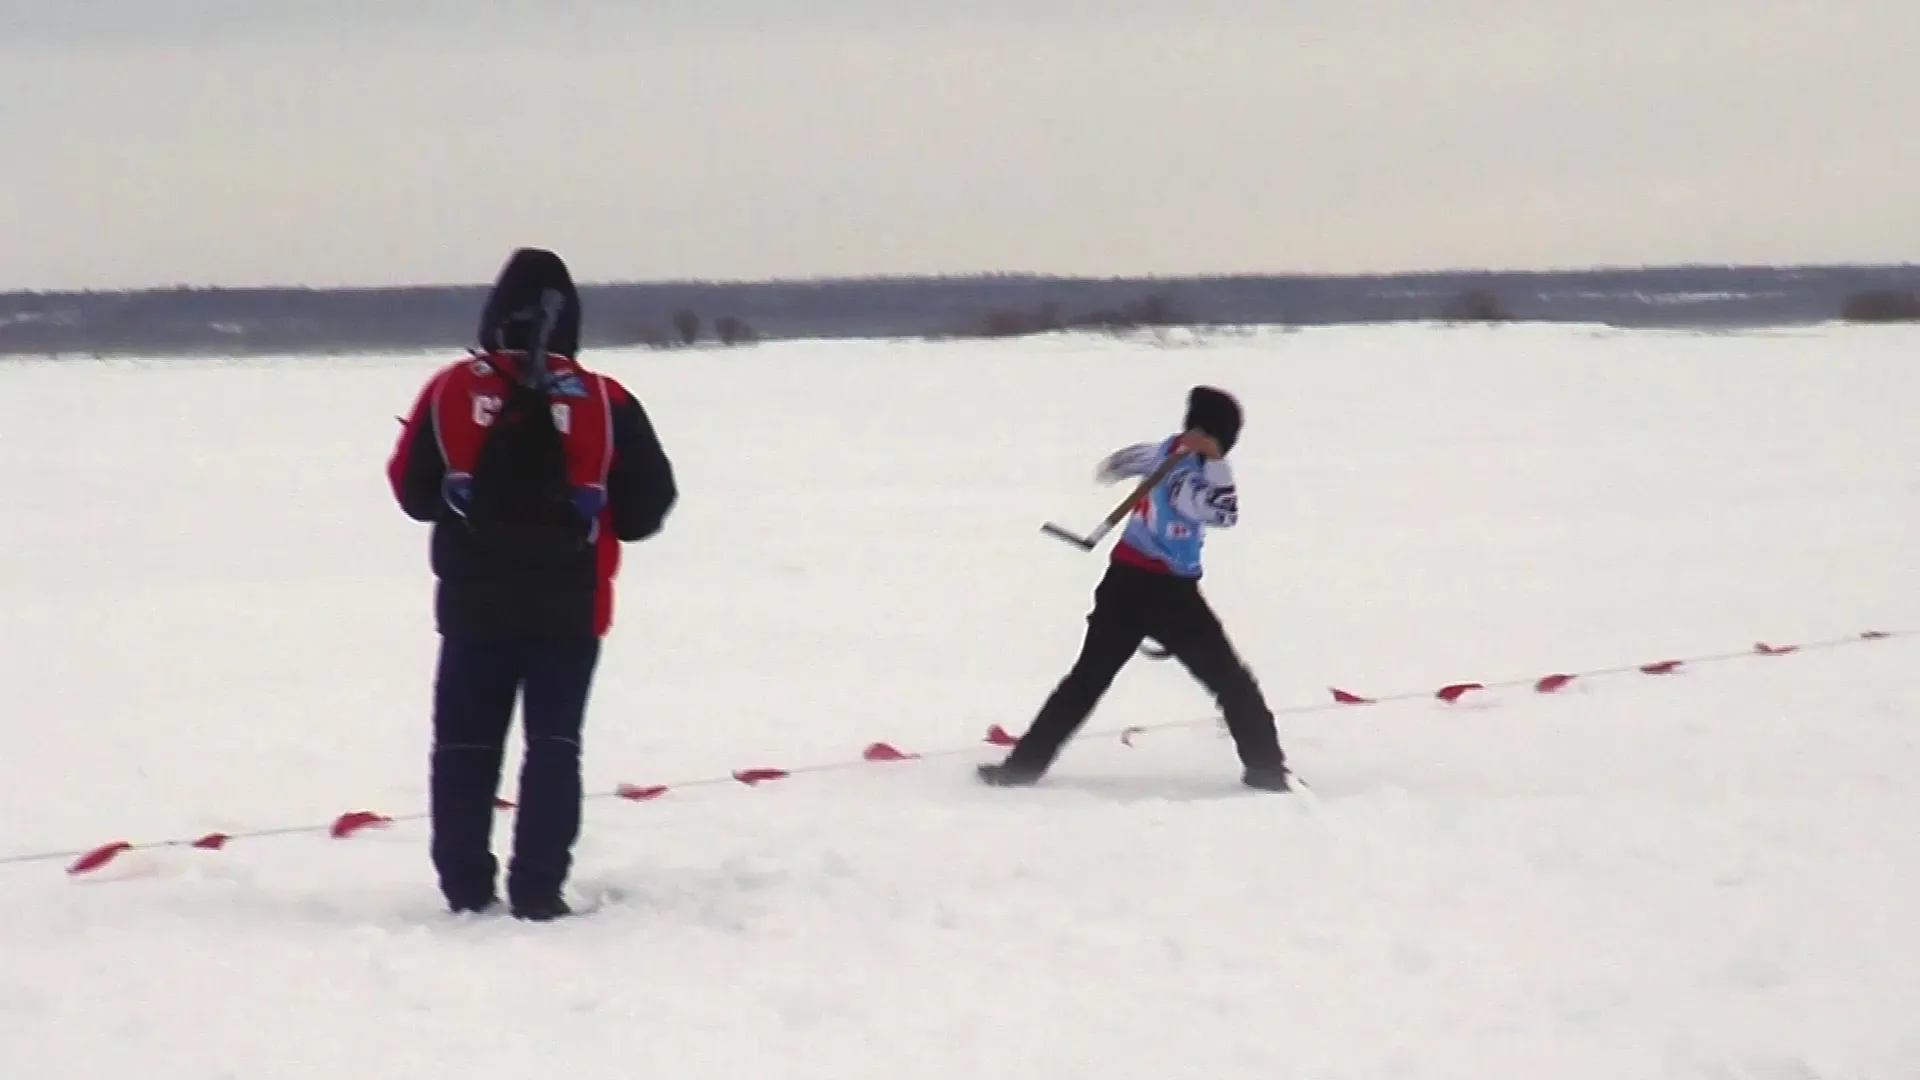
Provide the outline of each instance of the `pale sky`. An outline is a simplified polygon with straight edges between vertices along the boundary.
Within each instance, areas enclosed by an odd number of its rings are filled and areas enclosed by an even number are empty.
[[[1016,271],[1101,275],[1562,267],[1654,263],[1920,260],[1920,1],[1906,0],[548,0],[0,0],[0,289],[212,285],[485,282],[516,245],[553,246],[585,281]]]

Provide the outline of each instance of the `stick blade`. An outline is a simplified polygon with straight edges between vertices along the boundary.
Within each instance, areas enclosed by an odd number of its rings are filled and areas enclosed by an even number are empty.
[[[1079,548],[1084,551],[1091,552],[1095,546],[1092,540],[1074,533],[1052,522],[1047,522],[1042,527],[1043,533]]]

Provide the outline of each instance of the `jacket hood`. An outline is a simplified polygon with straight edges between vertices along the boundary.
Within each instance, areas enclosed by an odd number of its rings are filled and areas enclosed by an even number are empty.
[[[1238,439],[1243,423],[1243,414],[1239,404],[1229,393],[1210,386],[1196,386],[1189,393],[1185,422],[1185,430],[1198,429],[1214,437],[1219,443],[1223,453],[1230,452]]]
[[[549,302],[554,305],[553,324],[545,343],[547,352],[574,358],[578,354],[581,326],[581,312],[579,292],[564,261],[552,251],[536,248],[523,248],[515,251],[501,270],[484,305],[479,321],[478,344],[483,352],[519,351],[531,353],[540,343],[539,338]]]

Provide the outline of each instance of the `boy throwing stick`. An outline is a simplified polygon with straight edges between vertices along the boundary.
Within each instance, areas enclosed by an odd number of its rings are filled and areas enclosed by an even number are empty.
[[[1117,675],[1148,637],[1155,639],[1217,699],[1243,767],[1243,782],[1254,789],[1289,792],[1289,774],[1272,715],[1255,680],[1237,654],[1199,588],[1205,529],[1233,527],[1237,520],[1237,493],[1227,458],[1242,429],[1242,412],[1236,400],[1221,390],[1200,385],[1190,391],[1183,435],[1121,449],[1100,463],[1096,478],[1106,484],[1151,474],[1170,454],[1184,456],[1136,505],[1097,589],[1080,655],[1004,762],[979,766],[980,779],[994,786],[1027,786],[1042,778],[1068,739],[1080,728]]]

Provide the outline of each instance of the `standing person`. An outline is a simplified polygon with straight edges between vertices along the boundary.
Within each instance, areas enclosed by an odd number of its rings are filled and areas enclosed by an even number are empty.
[[[522,702],[525,751],[506,892],[514,917],[544,921],[571,913],[563,894],[582,817],[581,740],[584,715],[604,635],[610,628],[621,544],[655,536],[678,496],[673,472],[641,402],[616,380],[579,365],[580,300],[568,268],[554,252],[528,247],[510,256],[485,303],[474,355],[440,369],[421,390],[386,467],[392,493],[407,516],[431,524],[431,567],[436,577],[435,620],[441,639],[432,706],[431,855],[441,890],[453,913],[486,911],[496,905],[498,864],[490,848],[495,801],[516,697]]]
[[[1222,390],[1201,385],[1190,390],[1183,434],[1121,449],[1099,463],[1097,478],[1104,483],[1149,475],[1171,453],[1191,454],[1144,496],[1128,522],[1098,586],[1080,654],[1005,761],[979,766],[980,779],[994,786],[1026,786],[1041,780],[1068,739],[1079,729],[1122,668],[1149,636],[1162,644],[1218,701],[1243,766],[1243,783],[1252,788],[1282,792],[1291,790],[1286,758],[1278,742],[1275,721],[1252,674],[1237,655],[1199,587],[1205,529],[1233,527],[1238,517],[1237,490],[1226,456],[1239,438],[1243,419],[1239,403]]]

